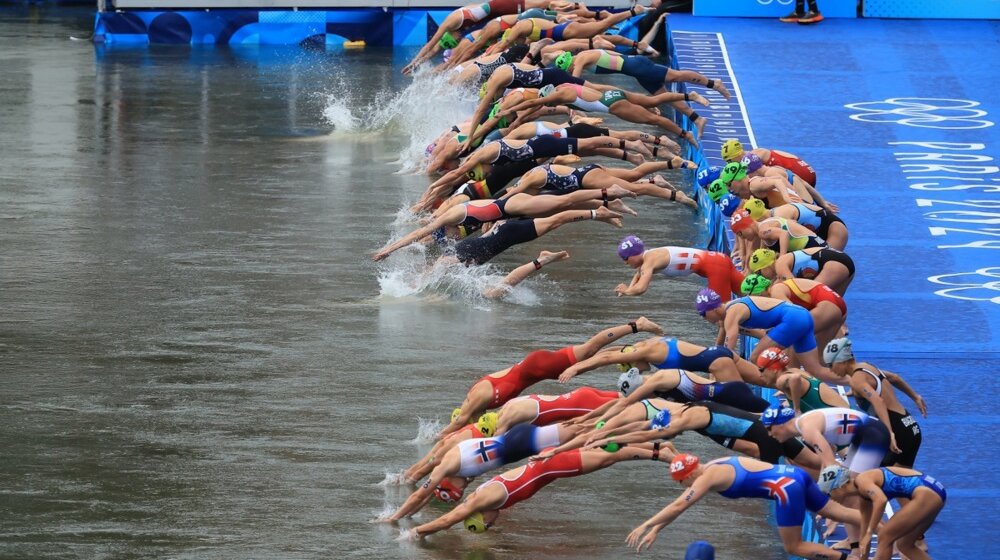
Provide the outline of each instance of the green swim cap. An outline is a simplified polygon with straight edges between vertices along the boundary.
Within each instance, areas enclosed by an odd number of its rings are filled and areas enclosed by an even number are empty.
[[[707,190],[709,197],[713,202],[717,203],[729,193],[728,185],[727,182],[722,179],[717,179],[710,184]]]
[[[573,55],[569,52],[564,52],[555,59],[555,66],[560,69],[565,71],[569,69],[572,65],[573,61]]]
[[[744,294],[751,295],[757,295],[765,293],[771,285],[771,281],[757,272],[746,276],[741,285],[741,290]]]
[[[725,165],[721,173],[720,178],[727,183],[730,183],[735,180],[740,180],[746,177],[747,171],[747,165],[741,162],[731,162]]]
[[[614,442],[611,442],[600,448],[607,452],[612,453],[617,451],[620,449],[620,445]],[[595,429],[599,429],[603,427],[606,423],[606,421],[602,420],[595,423]]]
[[[441,38],[438,42],[438,45],[443,49],[453,49],[458,46],[459,42],[450,32],[445,32]]]
[[[493,119],[500,111],[501,105],[500,101],[494,102],[494,104],[488,116],[489,119]],[[506,128],[509,124],[509,120],[505,117],[499,117],[497,124],[498,128]]]

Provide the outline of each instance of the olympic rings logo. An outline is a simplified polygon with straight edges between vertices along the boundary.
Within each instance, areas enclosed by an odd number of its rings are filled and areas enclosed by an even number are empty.
[[[935,291],[935,295],[967,301],[986,301],[996,304],[1000,304],[1000,267],[983,267],[974,272],[946,274],[929,277],[928,281],[937,284],[951,287]],[[982,282],[985,277],[988,281]]]
[[[974,108],[980,106],[979,102],[969,100],[940,98],[899,97],[879,101],[854,103],[843,105],[847,108],[862,112],[849,116],[853,120],[865,122],[888,123],[895,123],[913,127],[956,130],[965,130],[985,128],[995,125],[992,121],[980,119],[988,114],[985,110]]]
[[[765,6],[770,4],[775,1],[780,5],[790,5],[794,0],[757,0],[757,3]]]

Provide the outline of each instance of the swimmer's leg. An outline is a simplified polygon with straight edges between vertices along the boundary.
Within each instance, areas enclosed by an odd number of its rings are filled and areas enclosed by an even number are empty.
[[[724,84],[719,80],[713,80],[697,72],[689,70],[678,70],[669,68],[665,80],[668,82],[683,82],[692,83],[712,89],[720,93],[727,100],[731,99],[731,94]]]
[[[502,286],[488,288],[483,291],[483,296],[490,299],[497,299],[509,293],[510,289],[534,274],[546,265],[569,258],[569,253],[565,251],[551,252],[543,250],[535,260],[517,267],[502,280]]]
[[[623,337],[633,333],[633,329],[631,324],[626,324],[602,330],[592,337],[586,342],[580,345],[574,345],[573,350],[577,362],[590,358],[603,348]],[[662,327],[645,317],[640,317],[634,322],[636,327],[634,331],[645,332],[660,335],[664,333]]]
[[[601,207],[595,210],[572,210],[563,212],[544,218],[536,218],[534,221],[536,233],[539,237],[564,225],[569,223],[590,220],[591,219],[608,223],[619,228],[621,227],[621,215],[606,208]]]

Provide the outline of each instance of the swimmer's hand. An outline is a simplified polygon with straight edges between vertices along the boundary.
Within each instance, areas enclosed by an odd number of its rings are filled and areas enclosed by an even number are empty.
[[[890,430],[890,449],[893,453],[897,454],[901,454],[902,452],[901,448],[898,447],[894,433]]]
[[[927,418],[927,407],[925,402],[922,396],[918,395],[915,403],[923,417]]]
[[[826,201],[826,206],[829,211],[835,214],[839,213],[840,209],[839,206],[834,203],[830,201]]]
[[[626,295],[627,295],[628,286],[623,283],[621,283],[616,286],[615,290],[616,294],[620,297]]]
[[[372,256],[372,260],[376,262],[383,260],[390,254],[384,250],[382,251],[377,252]]]
[[[629,533],[626,542],[630,548],[635,548],[637,552],[641,552],[644,548],[649,549],[658,536],[659,528],[650,528],[644,523]]]
[[[565,383],[577,375],[578,371],[572,366],[566,369],[559,377],[558,379],[560,383]]]
[[[556,454],[552,451],[548,451],[540,454],[529,457],[528,460],[530,462],[534,462],[545,461],[551,458]]]

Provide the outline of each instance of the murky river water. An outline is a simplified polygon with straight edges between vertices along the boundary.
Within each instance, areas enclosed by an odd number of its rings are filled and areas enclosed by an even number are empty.
[[[678,494],[661,464],[624,464],[589,476],[558,482],[504,515],[498,529],[477,537],[457,528],[419,544],[395,542],[400,529],[369,521],[404,498],[408,489],[378,484],[419,457],[421,421],[443,421],[476,377],[509,366],[532,350],[581,342],[604,327],[646,314],[680,337],[708,342],[712,332],[689,310],[698,283],[660,280],[643,298],[616,299],[612,287],[630,276],[613,252],[623,232],[598,223],[573,225],[500,256],[487,270],[417,278],[419,254],[404,254],[376,267],[368,258],[393,232],[412,225],[399,212],[427,186],[427,178],[398,172],[413,167],[427,142],[470,110],[471,94],[450,92],[428,78],[413,86],[389,51],[319,52],[298,49],[149,48],[105,49],[67,37],[88,35],[92,14],[84,12],[0,10],[0,487],[0,557],[340,558],[616,558],[628,554],[622,543],[628,531]],[[780,543],[760,504],[710,498],[663,533],[654,553],[676,558],[691,539],[706,538],[722,548],[723,558],[781,558]],[[643,198],[625,229],[657,244],[697,244],[699,233],[694,214],[665,202]],[[479,287],[533,257],[540,248],[568,250],[573,257],[523,285],[506,301],[489,303],[477,296]],[[717,456],[721,450],[697,436],[684,436],[679,446]],[[609,389],[617,374],[609,371],[581,379]],[[559,393],[563,387],[546,382],[536,392]],[[444,511],[432,505],[422,519]]]

